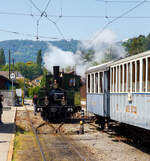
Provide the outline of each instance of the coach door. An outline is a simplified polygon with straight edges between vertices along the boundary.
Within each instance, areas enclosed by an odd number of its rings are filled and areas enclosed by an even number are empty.
[[[104,114],[107,118],[109,116],[110,112],[110,71],[104,71]]]

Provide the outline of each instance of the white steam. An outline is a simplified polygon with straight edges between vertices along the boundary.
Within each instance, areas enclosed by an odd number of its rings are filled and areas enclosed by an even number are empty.
[[[125,55],[125,51],[123,47],[122,47],[120,43],[116,43],[117,41],[115,33],[109,30],[106,30],[101,33],[96,33],[93,37],[90,42],[81,42],[81,43],[78,50],[75,54],[71,52],[62,50],[49,44],[49,48],[47,52],[45,53],[43,58],[44,64],[45,67],[50,71],[52,71],[54,65],[55,66],[59,66],[62,68],[66,68],[69,66],[73,68],[75,65],[77,74],[78,74],[84,77],[85,70],[90,66],[92,65],[93,61],[96,62],[101,63],[101,61],[105,58],[106,54],[108,54],[109,53],[118,57],[122,57]],[[84,50],[84,48],[86,52],[89,49],[93,49],[95,53],[94,52],[93,58],[91,62],[87,62],[81,57],[83,56],[81,50]],[[92,41],[92,39],[93,39],[95,40]]]
[[[64,51],[56,47],[49,44],[48,53],[47,51],[44,55],[44,58],[43,59],[45,68],[49,70],[50,71],[54,70],[53,69],[53,66],[60,66],[61,68],[65,68],[69,66],[75,66],[75,60],[74,55],[73,53],[68,51]]]
[[[95,52],[94,57],[94,61],[101,62],[101,61],[105,56],[106,53],[107,55],[110,51],[110,54],[113,54],[117,56],[118,57],[124,57],[125,55],[125,51],[123,47],[120,43],[117,43],[117,35],[111,31],[109,30],[104,30],[103,32],[94,34],[92,38],[91,37],[91,41],[84,43],[86,42],[82,42],[83,49],[84,48],[88,48],[86,47],[94,49]]]

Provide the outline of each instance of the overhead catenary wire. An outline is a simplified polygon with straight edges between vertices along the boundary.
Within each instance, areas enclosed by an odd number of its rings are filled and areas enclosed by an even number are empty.
[[[111,24],[124,16],[132,11],[146,2],[146,0],[144,0],[142,1],[133,7],[123,13],[119,16],[110,21],[106,24],[104,26],[100,32],[91,40],[90,41],[87,46],[87,49],[90,45],[91,47],[92,42],[96,40],[99,35],[100,37],[100,33],[101,35],[103,31]]]
[[[31,37],[35,37],[36,39],[37,36],[33,34],[24,33],[20,32],[7,30],[1,29],[0,28],[0,32],[4,32],[18,35],[22,35]],[[56,40],[60,39],[62,38],[52,37],[44,36],[40,35],[39,38],[49,39]]]
[[[105,3],[105,18],[108,18],[108,5],[106,0]]]
[[[132,1],[134,0],[128,1],[130,0],[125,1],[121,1],[117,0],[119,1],[115,0],[114,1],[112,0],[96,0],[96,1],[105,3],[107,1],[109,3],[140,3],[142,1]],[[146,1],[146,3],[149,3],[150,1]]]
[[[60,15],[62,18],[63,13],[63,0],[60,0],[61,5],[60,3],[60,11],[61,9],[60,13],[61,11]]]
[[[63,16],[63,0],[60,0],[60,14],[55,22],[57,23]]]
[[[19,34],[21,35],[22,34],[31,36],[32,35],[32,37],[38,37],[39,27],[39,23],[37,21],[37,17],[41,17],[41,15],[45,17],[49,17],[46,19],[48,20],[55,25],[56,28],[62,37],[64,38],[64,37],[59,27],[55,21],[51,20],[50,16],[51,17],[58,17],[58,19],[61,15],[61,18],[99,18],[105,18],[109,19],[109,22],[103,27],[104,29],[108,27],[107,26],[114,22],[118,19],[126,19],[124,18],[131,19],[149,19],[150,17],[150,16],[125,16],[126,14],[124,13],[119,16],[108,16],[108,11],[106,12],[105,10],[105,15],[92,15],[94,16],[86,15],[66,15],[62,14],[62,2],[61,5],[60,6],[61,10],[60,15],[49,15],[45,12],[44,12],[41,11],[32,0],[28,0],[31,2],[32,6],[36,7],[36,9],[41,13],[39,14],[33,14],[32,11],[29,15],[29,13],[21,13],[11,12],[7,12],[1,11],[0,14],[8,15],[14,16],[12,15],[19,16],[31,16],[36,20],[37,30],[37,36],[33,35],[35,34],[29,34],[21,33],[14,31],[10,31],[10,33]],[[123,1],[126,2],[138,2],[143,3],[150,2],[150,1]],[[46,5],[44,9],[44,11],[47,9],[51,1],[52,0],[49,0]],[[112,2],[111,0],[103,0],[99,2]],[[2,29],[1,32],[5,32],[7,31]],[[119,3],[121,1],[113,1],[113,2],[117,2]],[[54,38],[48,37],[47,37],[48,39],[52,39]],[[47,36],[42,36],[44,38],[45,37]],[[61,2],[63,1],[61,0],[59,1]],[[60,38],[55,38],[58,39]],[[39,37],[41,37],[40,35]]]
[[[47,9],[51,1],[52,0],[49,0],[46,6],[45,7],[45,8],[43,12],[46,12]]]
[[[31,8],[31,12],[30,16],[36,21],[36,35],[37,33],[36,37],[37,41],[39,38],[38,34],[39,32],[39,20],[41,19],[37,19],[33,13],[32,12],[32,5]]]
[[[65,38],[63,34],[57,24],[57,23],[52,20],[48,17],[46,17],[50,22],[54,24],[58,31],[62,37],[64,40]]]
[[[106,18],[106,14],[104,15],[91,15],[93,16],[89,15],[62,15],[61,17],[64,18],[98,18],[96,19],[102,18]],[[0,12],[0,15],[7,15],[14,16],[12,15],[17,16],[26,16],[33,17],[36,21],[37,19],[35,18],[40,16],[40,14],[33,14],[32,11],[29,15],[29,13],[23,13],[7,12]],[[124,16],[119,18],[125,19],[129,18],[130,19],[149,19],[150,17],[150,16]],[[59,17],[61,16],[59,15],[54,15],[46,14],[45,16],[57,18],[58,17]],[[108,16],[108,15],[107,13],[107,18],[116,18],[119,16]]]
[[[41,15],[45,17],[46,19],[52,23],[53,23],[60,35],[61,35],[63,39],[65,39],[64,34],[63,36],[62,32],[58,26],[57,23],[50,19],[47,15],[46,11],[44,12],[40,11],[42,10],[38,8],[35,3],[31,0],[29,0],[34,7],[39,11]]]
[[[46,11],[51,1],[52,0],[48,0],[48,3],[46,5],[44,10],[42,11],[39,9],[32,0],[29,0],[31,4],[35,7],[37,8],[35,9],[38,9],[38,12],[39,10],[41,14],[40,15],[38,19],[37,19],[32,15],[30,15],[34,17],[34,19],[36,19],[37,33],[36,39],[38,40],[39,38],[38,34],[39,36],[39,24],[41,19],[45,14],[46,16]]]
[[[42,11],[35,5],[35,4],[32,0],[29,0],[32,5],[40,12]]]

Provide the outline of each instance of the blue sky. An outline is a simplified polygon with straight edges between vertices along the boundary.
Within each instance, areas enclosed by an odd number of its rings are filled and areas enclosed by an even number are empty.
[[[56,22],[57,26],[52,23],[46,18],[43,16],[39,22],[38,35],[52,38],[54,37],[59,39],[63,39],[63,36],[67,39],[89,40],[92,35],[96,32],[101,30],[112,18],[105,18],[105,16],[112,16],[117,17],[132,8],[143,0],[136,1],[138,0],[131,0],[137,3],[132,2],[128,3],[122,3],[126,0],[121,0],[118,2],[111,2],[115,0],[106,3],[102,0],[51,0],[51,1],[46,11],[46,13],[51,21]],[[28,14],[39,15],[39,11],[31,4],[30,0],[6,0],[2,1],[0,7],[0,41],[12,39],[30,39],[35,40],[37,39],[32,37],[19,34],[8,33],[1,31],[2,30],[10,31],[28,34],[37,35],[37,27],[36,23],[39,16],[34,16],[13,15],[16,13],[21,13]],[[117,40],[122,40],[136,36],[141,34],[146,35],[150,33],[150,12],[149,13],[150,5],[150,1],[144,3],[131,12],[124,16],[128,18],[120,18],[106,27],[117,35]],[[49,0],[32,0],[36,5],[39,9],[43,11],[48,1]],[[98,18],[82,17],[64,17],[67,16],[103,16]],[[62,7],[62,18],[57,21],[58,18],[59,17],[51,17],[51,15],[61,16],[61,9]],[[38,40],[51,40],[49,39],[41,38]],[[12,14],[3,14],[7,12],[8,13],[14,13]],[[138,17],[145,17],[143,18],[136,18]],[[129,18],[131,17],[137,17],[135,18]],[[148,16],[149,18],[144,18]]]

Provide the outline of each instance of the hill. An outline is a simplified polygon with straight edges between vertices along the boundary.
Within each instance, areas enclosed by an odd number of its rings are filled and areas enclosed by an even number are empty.
[[[9,48],[15,60],[15,62],[23,62],[32,61],[36,61],[36,58],[38,50],[40,49],[42,50],[42,54],[46,52],[48,49],[48,43],[52,44],[52,45],[57,47],[65,51],[70,51],[74,53],[76,52],[79,41],[77,40],[72,40],[68,41],[64,40],[56,41],[41,41],[23,40],[7,40],[5,41],[1,41],[0,44],[0,48],[3,48],[5,53],[6,61],[8,64],[8,54]]]

